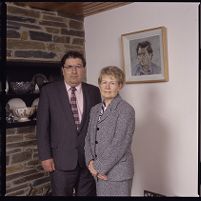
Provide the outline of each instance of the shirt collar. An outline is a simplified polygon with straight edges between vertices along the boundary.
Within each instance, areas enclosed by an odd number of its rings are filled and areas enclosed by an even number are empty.
[[[103,100],[102,105],[102,106],[104,110],[105,111],[107,107],[106,106],[105,102]]]
[[[81,92],[81,88],[82,84],[81,83],[75,87],[77,92],[80,93]],[[64,81],[67,91],[69,91],[71,87],[71,86]]]

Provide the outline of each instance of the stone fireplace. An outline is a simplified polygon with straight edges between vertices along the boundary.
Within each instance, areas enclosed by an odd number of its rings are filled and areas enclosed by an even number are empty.
[[[25,8],[11,2],[7,2],[7,61],[40,63],[54,63],[59,62],[64,53],[69,50],[76,50],[84,53],[84,39],[83,18],[62,13],[36,9]],[[44,172],[38,159],[38,152],[36,142],[36,124],[26,124],[22,126],[7,127],[6,130],[6,187],[5,185],[6,196],[19,196],[50,195],[51,191],[48,173]],[[19,70],[16,65],[16,72],[20,71]],[[29,70],[27,65],[27,70]]]

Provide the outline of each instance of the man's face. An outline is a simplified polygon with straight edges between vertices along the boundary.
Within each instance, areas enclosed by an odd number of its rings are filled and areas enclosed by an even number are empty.
[[[143,48],[139,48],[138,52],[138,56],[137,57],[140,65],[145,66],[149,66],[151,64],[152,54],[148,53],[147,48],[147,47]]]
[[[71,86],[76,86],[80,84],[83,80],[85,75],[85,67],[83,67],[83,64],[81,59],[77,58],[67,58],[64,65],[62,68],[62,72],[64,77],[65,82]]]

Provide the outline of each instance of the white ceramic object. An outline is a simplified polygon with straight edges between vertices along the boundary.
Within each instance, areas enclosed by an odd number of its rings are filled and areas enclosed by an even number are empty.
[[[14,98],[10,99],[7,103],[9,105],[9,109],[12,110],[17,107],[26,107],[26,103],[21,99],[19,98]]]
[[[19,122],[29,121],[29,117],[31,117],[34,113],[36,111],[36,107],[17,107],[12,110],[14,116],[17,117]]]
[[[39,89],[38,84],[35,84],[34,94],[35,93],[39,93],[40,90]]]
[[[9,90],[9,85],[7,80],[6,82],[6,86],[5,91],[7,94]]]
[[[32,103],[32,105],[30,106],[34,107],[35,105],[36,109],[38,107],[39,99],[40,98],[36,98]]]

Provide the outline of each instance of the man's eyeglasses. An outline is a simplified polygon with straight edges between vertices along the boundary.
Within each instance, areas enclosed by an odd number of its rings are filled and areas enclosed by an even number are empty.
[[[75,68],[76,69],[82,69],[83,67],[83,65],[67,65],[62,67],[65,69],[70,70],[71,70]]]

